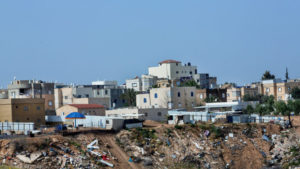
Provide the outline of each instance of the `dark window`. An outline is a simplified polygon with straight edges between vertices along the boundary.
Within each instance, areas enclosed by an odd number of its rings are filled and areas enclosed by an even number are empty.
[[[145,113],[145,117],[149,116],[148,115],[148,113]]]
[[[16,109],[18,109],[18,106],[16,106]]]
[[[108,91],[106,89],[105,91],[105,95],[108,95]]]
[[[106,120],[106,124],[109,124],[109,120]]]
[[[197,74],[197,69],[195,69],[195,74]]]
[[[193,91],[192,93],[191,91],[191,97],[195,96],[194,95]]]
[[[180,72],[176,71],[176,75],[177,74]]]
[[[86,94],[87,99],[89,96],[89,94]]]
[[[36,109],[39,110],[41,109],[40,106],[37,106]]]
[[[191,70],[190,72],[191,76],[193,73]]]
[[[29,118],[27,118],[27,121],[29,121]]]
[[[156,92],[154,95],[154,98],[158,98],[158,94]]]
[[[178,93],[178,97],[182,96],[181,95],[179,91]]]
[[[145,97],[144,99],[144,103],[147,103],[147,99]]]
[[[157,115],[160,116],[163,114],[160,112],[158,112]]]

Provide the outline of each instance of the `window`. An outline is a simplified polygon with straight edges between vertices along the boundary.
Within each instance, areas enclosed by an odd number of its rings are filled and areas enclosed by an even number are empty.
[[[195,74],[197,74],[197,69],[195,69]]]
[[[144,99],[144,103],[147,103],[147,99],[145,97]]]
[[[105,91],[105,95],[108,95],[108,91],[106,89]]]
[[[68,96],[64,96],[65,99],[68,99]]]
[[[193,91],[192,93],[191,91],[191,97],[195,96],[194,95]]]
[[[145,117],[149,116],[148,115],[148,113],[144,113]]]
[[[28,107],[26,106],[24,106],[24,111],[28,111]]]
[[[132,83],[132,87],[137,87],[137,83]]]
[[[88,98],[89,96],[89,94],[84,95]]]
[[[106,120],[106,124],[109,124],[109,120]]]
[[[230,97],[230,95],[231,94],[227,93],[227,97]]]
[[[36,109],[39,110],[41,109],[40,106],[37,106]]]
[[[100,95],[100,93],[101,92],[97,91],[97,95]]]
[[[191,76],[193,73],[191,70],[190,72]]]
[[[225,98],[225,93],[222,93],[222,98]]]
[[[157,115],[160,116],[163,114],[160,112],[158,112]]]
[[[279,86],[278,91],[281,92],[282,90],[281,86],[280,88]]]
[[[48,101],[48,106],[52,106],[53,104],[53,102],[52,101]]]
[[[181,95],[179,91],[178,93],[178,97],[182,96]]]
[[[176,75],[177,74],[180,72],[176,71]]]
[[[270,92],[270,89],[268,88],[266,88],[266,92]]]
[[[16,106],[16,109],[18,109],[18,106]]]
[[[27,118],[27,122],[28,121],[31,119]]]
[[[158,98],[158,94],[156,92],[154,95],[154,98]]]
[[[176,66],[178,66],[178,63],[176,63]]]
[[[200,99],[203,99],[203,94],[200,94]]]

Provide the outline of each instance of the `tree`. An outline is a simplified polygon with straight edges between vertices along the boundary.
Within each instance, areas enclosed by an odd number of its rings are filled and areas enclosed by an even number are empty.
[[[125,102],[127,106],[136,106],[136,92],[132,89],[127,89],[121,96],[122,99],[126,101]]]
[[[245,111],[247,114],[251,114],[254,113],[254,108],[250,105],[248,105],[245,110]]]
[[[245,94],[243,97],[243,101],[260,101],[262,96],[263,95],[258,95],[252,96],[248,94]]]
[[[266,114],[266,109],[264,105],[260,104],[258,104],[255,109],[255,112],[259,113],[260,117],[261,116]]]
[[[262,80],[266,80],[275,79],[275,75],[273,75],[269,72],[271,71],[265,71],[265,72],[262,77]]]
[[[278,115],[279,113],[286,114],[286,113],[288,110],[288,108],[285,102],[283,101],[279,101],[275,102],[274,106],[276,114]]]
[[[290,115],[291,117],[291,111],[292,113],[295,109],[295,102],[291,100],[289,100],[287,104],[287,110],[284,115],[287,115],[289,120],[289,126],[292,127],[293,126],[291,120]]]
[[[286,70],[285,77],[287,81],[289,78],[288,68],[286,68]]]
[[[186,81],[180,84],[182,85],[179,86],[184,87],[195,87],[199,88],[199,87],[195,80],[190,80]]]
[[[291,94],[293,99],[300,99],[300,88],[298,87],[294,88],[293,88],[290,93]]]

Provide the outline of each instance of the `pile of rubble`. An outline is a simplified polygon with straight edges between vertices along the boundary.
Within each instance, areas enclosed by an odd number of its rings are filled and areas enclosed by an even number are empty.
[[[162,126],[150,129],[134,129],[126,131],[121,131],[116,137],[116,141],[132,159],[132,162],[141,163],[146,168],[160,168],[164,167],[171,168],[243,168],[256,168],[284,166],[285,161],[280,159],[287,159],[287,153],[291,151],[294,146],[299,144],[299,138],[291,131],[283,131],[279,125],[273,124],[221,124],[217,125],[211,124],[197,124],[195,125],[185,125],[172,127]]]
[[[45,169],[49,168],[80,168],[84,169],[106,167],[110,168],[114,166],[117,162],[117,160],[109,150],[109,145],[99,142],[95,137],[80,135],[75,137],[64,137],[60,136],[42,137],[31,138],[10,140],[1,140],[0,143],[0,158],[2,165],[14,166],[20,168],[41,168]]]

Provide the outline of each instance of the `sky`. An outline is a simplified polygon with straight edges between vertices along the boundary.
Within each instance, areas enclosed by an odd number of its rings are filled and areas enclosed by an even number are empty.
[[[133,0],[126,1],[122,0],[54,0],[48,1],[32,0],[24,1],[0,1],[0,87],[6,87],[15,76],[18,80],[31,79],[69,83],[88,84],[96,80],[117,80],[122,84],[127,79],[146,73],[149,66],[157,66],[160,61],[168,59],[173,59],[198,66],[198,73],[207,73],[218,78],[218,83],[235,82],[241,85],[255,81],[259,81],[265,70],[270,70],[276,77],[284,78],[286,66],[291,78],[300,78],[300,71],[299,67],[300,59],[300,1],[292,0],[248,0],[244,1],[232,0],[187,0],[153,0],[149,1]]]

